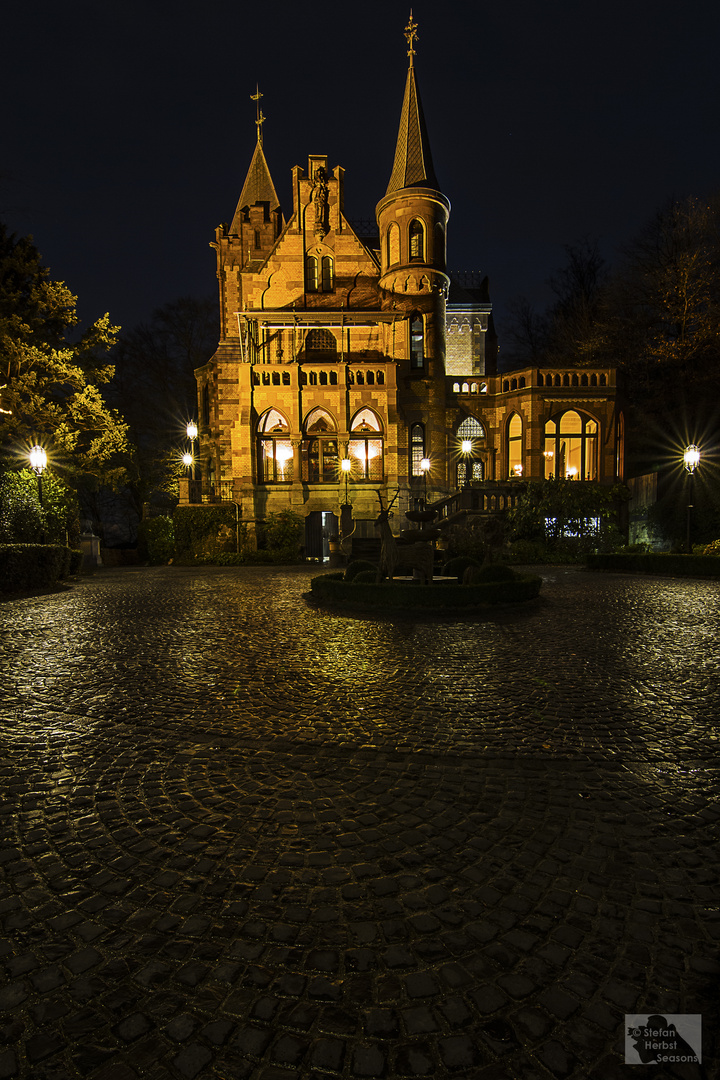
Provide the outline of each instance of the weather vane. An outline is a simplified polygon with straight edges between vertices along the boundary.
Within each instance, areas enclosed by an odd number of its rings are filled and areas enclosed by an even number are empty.
[[[413,20],[412,10],[411,8],[409,22],[405,30],[405,36],[408,43],[408,55],[410,59],[410,67],[413,67],[413,57],[415,54],[414,42],[418,40],[417,27],[418,24]]]
[[[256,117],[257,135],[258,143],[262,146],[262,125],[266,118],[262,112],[259,104],[259,100],[263,95],[259,90],[258,84],[256,82],[256,94],[249,97],[256,102]]]

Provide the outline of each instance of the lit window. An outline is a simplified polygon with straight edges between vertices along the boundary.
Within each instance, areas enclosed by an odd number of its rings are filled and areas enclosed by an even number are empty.
[[[278,410],[270,409],[260,419],[258,426],[258,462],[259,482],[264,483],[279,483],[293,481],[293,448],[289,436],[290,430],[287,420]]]
[[[351,476],[354,481],[364,481],[382,482],[384,475],[382,425],[379,418],[370,408],[364,408],[357,413],[351,422],[351,437],[348,444],[348,456],[352,464]]]
[[[424,474],[421,466],[421,462],[425,457],[425,437],[424,426],[421,424],[413,424],[410,429],[411,471],[411,476],[420,477]]]
[[[522,476],[523,470],[522,435],[522,422],[520,417],[516,412],[510,419],[507,430],[508,434],[508,476],[517,478]]]
[[[546,424],[543,456],[545,461],[544,471],[546,478],[556,478],[598,480],[598,423],[594,419],[570,409],[555,420],[549,420]]]
[[[308,415],[305,425],[306,438],[302,444],[301,452],[303,481],[313,483],[337,483],[339,474],[339,459],[335,420],[325,409],[317,408]]]

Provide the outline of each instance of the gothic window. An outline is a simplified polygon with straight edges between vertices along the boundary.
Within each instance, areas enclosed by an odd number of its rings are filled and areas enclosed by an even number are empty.
[[[308,256],[305,261],[306,275],[306,292],[318,292],[318,259],[314,256]]]
[[[520,416],[514,412],[509,421],[507,427],[508,465],[508,476],[513,477],[521,477],[523,472],[522,429],[522,421]]]
[[[409,249],[411,261],[424,261],[424,226],[420,220],[415,219],[410,223],[409,230]]]
[[[374,385],[374,372],[369,370],[366,373],[366,381],[367,385]]]
[[[547,421],[545,428],[545,438],[544,453],[546,478],[556,478],[598,480],[598,422],[592,418],[573,410],[569,410],[556,419]]]
[[[316,408],[307,416],[305,424],[305,437],[301,451],[303,480],[312,483],[337,483],[339,473],[339,461],[336,422],[329,412],[321,408]]]
[[[486,433],[482,424],[474,417],[467,417],[459,426],[457,430],[457,437],[461,440],[484,439]]]
[[[261,238],[259,230],[255,229],[254,232],[254,247],[257,249],[261,247]]]
[[[334,286],[333,261],[330,256],[323,256],[321,261],[322,281],[322,292],[328,292],[332,291]]]
[[[306,353],[337,353],[337,342],[331,331],[320,329],[314,329],[309,331],[305,340],[305,349]]]
[[[482,482],[485,478],[485,472],[484,461],[480,459],[470,459],[458,462],[457,469],[457,487],[463,487],[466,483],[475,482]]]
[[[385,379],[384,372],[378,370],[376,380],[378,385],[384,385]]]
[[[397,223],[391,223],[388,229],[387,238],[387,261],[389,267],[400,262],[400,231]]]
[[[484,426],[474,417],[470,416],[465,418],[459,426],[456,433],[458,451],[462,456],[457,465],[457,484],[459,488],[472,481],[480,481],[484,479],[484,462],[478,455],[479,448],[478,443],[485,438],[486,432]]]
[[[423,370],[425,361],[425,338],[423,316],[416,312],[411,315],[410,324],[410,349],[411,369],[416,370]]]
[[[411,426],[410,431],[410,441],[411,475],[414,477],[423,477],[423,472],[421,466],[421,462],[425,456],[425,432],[424,425],[420,423],[416,423]]]
[[[280,483],[293,481],[293,450],[290,438],[290,427],[284,416],[277,409],[269,409],[262,415],[258,424],[258,464],[259,482],[264,483]]]
[[[622,412],[618,414],[616,434],[616,479],[621,482],[624,478],[624,444],[625,440],[624,435],[624,416]]]
[[[352,480],[363,481],[382,482],[384,474],[382,425],[377,415],[370,408],[363,408],[356,414],[351,423],[351,437],[348,444],[348,456],[352,463]]]

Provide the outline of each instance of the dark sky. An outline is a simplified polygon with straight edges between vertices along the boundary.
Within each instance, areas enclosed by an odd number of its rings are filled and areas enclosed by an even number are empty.
[[[321,152],[346,169],[346,214],[351,218],[372,217],[390,176],[407,63],[404,31],[410,7],[405,0],[302,4],[280,0],[178,0],[17,0],[3,11],[4,57],[0,78],[3,103],[0,214],[19,233],[31,232],[53,274],[77,292],[84,322],[106,311],[128,329],[177,296],[215,294],[214,254],[208,247],[216,224],[231,220],[255,143],[253,91],[257,80],[263,93],[265,152],[286,215],[290,206],[290,169]],[[509,298],[521,293],[540,303],[549,296],[545,279],[563,262],[563,244],[596,237],[609,258],[672,195],[704,195],[720,188],[720,8],[715,0],[615,0],[581,4],[574,0],[506,0],[502,3],[415,0],[413,13],[419,25],[416,65],[438,179],[451,203],[449,266],[489,273],[493,300],[501,316]]]

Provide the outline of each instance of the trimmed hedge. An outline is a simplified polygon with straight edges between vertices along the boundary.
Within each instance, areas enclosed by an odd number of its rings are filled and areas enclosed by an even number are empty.
[[[465,610],[492,605],[523,602],[539,596],[542,579],[538,576],[517,574],[514,581],[492,582],[469,586],[443,583],[428,585],[388,582],[377,584],[365,581],[344,582],[342,573],[332,573],[313,578],[311,582],[312,593],[322,603],[353,607],[357,606],[381,610],[448,611]]]
[[[476,559],[470,556],[461,555],[450,559],[443,565],[441,570],[442,576],[449,577],[457,577],[459,583],[463,582],[464,573],[468,567],[480,567],[482,564]]]
[[[720,560],[715,556],[655,553],[597,553],[587,555],[586,564],[589,569],[689,577],[713,578],[720,577]]]
[[[344,573],[344,580],[351,583],[360,573],[372,571],[375,576],[377,575],[378,565],[368,560],[359,559],[350,563]]]
[[[73,552],[63,545],[21,544],[0,544],[0,592],[13,592],[47,588],[53,586],[60,578],[68,575],[72,564]]]

